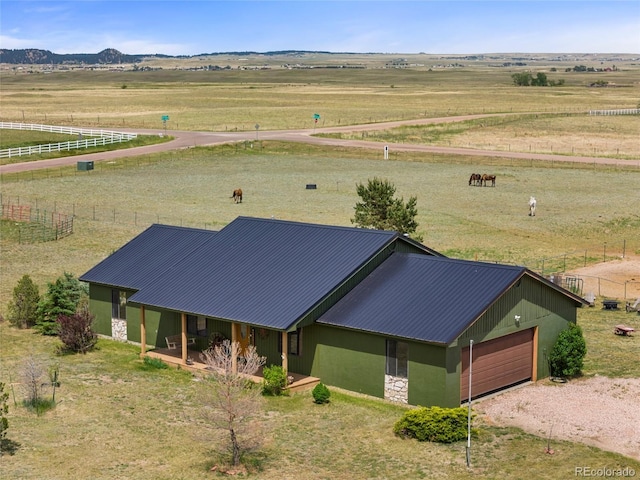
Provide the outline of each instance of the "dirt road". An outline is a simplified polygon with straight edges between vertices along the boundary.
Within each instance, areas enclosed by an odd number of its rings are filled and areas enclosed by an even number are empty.
[[[0,166],[0,174],[4,174],[39,169],[72,165],[78,161],[102,161],[200,146],[208,146],[256,140],[256,132],[195,132],[172,130],[164,132],[157,129],[123,129],[119,131],[133,132],[144,135],[156,135],[165,134],[174,137],[172,141],[154,145],[72,156],[40,161],[15,163]],[[350,126],[295,130],[269,131],[259,132],[258,136],[260,140],[272,140],[334,146],[381,150],[385,144],[378,142],[326,138],[314,136],[316,134],[361,131],[382,130],[404,125],[420,125],[456,122],[499,115],[497,114],[481,114],[438,118],[409,120]],[[417,152],[473,156],[482,156],[555,162],[569,162],[616,165],[630,165],[629,161],[600,157],[588,157],[472,149],[412,144],[387,144],[390,151]],[[636,164],[640,168],[640,160]]]

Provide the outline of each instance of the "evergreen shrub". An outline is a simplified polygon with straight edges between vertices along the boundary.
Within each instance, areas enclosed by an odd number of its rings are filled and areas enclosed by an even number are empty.
[[[426,441],[444,443],[451,443],[466,439],[468,432],[468,409],[463,407],[451,408],[434,407],[421,407],[407,411],[403,416],[394,426],[394,433],[400,436],[417,439],[419,441]],[[476,429],[472,429],[473,434],[477,433]]]
[[[315,403],[320,404],[329,403],[330,392],[328,388],[322,383],[318,383],[312,391],[312,395]]]
[[[570,323],[567,329],[560,332],[552,350],[549,359],[550,372],[553,377],[573,377],[581,374],[583,365],[583,361],[587,351],[586,344],[581,328],[574,323]]]

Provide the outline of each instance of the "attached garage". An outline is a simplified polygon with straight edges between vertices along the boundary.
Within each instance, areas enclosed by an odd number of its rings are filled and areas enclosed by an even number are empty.
[[[140,343],[142,355],[148,346],[161,348],[167,335],[198,335],[198,348],[206,348],[209,334],[231,334],[244,326],[260,334],[250,335],[260,354],[293,373],[318,377],[326,384],[413,405],[459,406],[468,397],[469,345],[473,339],[473,397],[528,380],[535,380],[549,375],[545,352],[550,351],[560,332],[577,319],[576,308],[588,302],[524,267],[448,258],[395,232],[240,217],[218,232],[155,224],[79,278],[90,283],[91,308],[98,333]],[[180,362],[187,364],[186,340]],[[191,327],[188,318],[198,319]],[[281,345],[289,346],[286,356]]]
[[[534,327],[522,331],[473,345],[472,385],[471,394],[474,398],[526,381],[531,380],[534,376]],[[462,370],[460,380],[461,401],[468,401],[469,383],[469,347],[461,348],[461,356]]]

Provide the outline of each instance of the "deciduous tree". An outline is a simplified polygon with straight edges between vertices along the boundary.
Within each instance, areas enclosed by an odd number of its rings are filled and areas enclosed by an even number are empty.
[[[205,382],[201,397],[203,419],[216,430],[226,432],[226,441],[221,442],[216,438],[214,445],[223,445],[224,451],[230,455],[232,465],[238,466],[244,453],[255,450],[261,446],[263,437],[262,430],[258,417],[262,410],[263,400],[260,388],[250,380],[250,376],[254,375],[265,364],[266,358],[258,355],[255,347],[250,345],[243,350],[238,342],[225,341],[221,344],[208,349],[200,356],[207,365],[210,376],[209,381]]]

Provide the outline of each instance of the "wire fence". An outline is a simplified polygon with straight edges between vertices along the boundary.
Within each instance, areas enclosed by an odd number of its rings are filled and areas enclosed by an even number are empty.
[[[3,234],[15,240],[19,243],[32,243],[52,241],[67,237],[73,233],[73,216],[53,211],[49,211],[33,208],[29,205],[22,205],[7,203],[2,203],[1,207],[2,211],[1,216],[2,220],[9,222],[8,227],[3,230]]]
[[[206,229],[214,229],[221,228],[225,224],[212,222],[205,222],[192,218],[187,218],[169,213],[157,213],[141,212],[133,210],[123,210],[99,205],[64,203],[55,201],[51,204],[44,205],[37,199],[33,200],[22,197],[11,197],[0,193],[0,199],[3,209],[3,219],[5,206],[9,212],[13,208],[14,210],[47,212],[51,214],[59,212],[66,212],[59,214],[74,219],[141,227],[145,228],[153,224],[164,224]],[[16,217],[16,221],[28,222],[25,218],[19,221]]]
[[[2,204],[2,218],[21,224],[19,233],[13,233],[13,238],[22,243],[55,240],[71,234],[73,230],[73,219],[140,227],[145,228],[153,224],[164,224],[212,230],[222,228],[224,224],[217,222],[205,222],[168,213],[152,213],[118,209],[99,205],[81,204],[69,204],[58,202],[52,204],[42,205],[42,201],[19,197],[10,197],[0,192],[0,200]],[[567,273],[595,264],[619,260],[640,251],[640,239],[629,242],[625,240],[617,242],[608,242],[585,249],[548,257],[524,259],[518,263],[559,285],[581,296],[591,293],[599,297],[607,297],[632,300],[640,297],[640,273],[625,280],[615,280],[610,278]],[[503,260],[495,263],[508,263]]]

